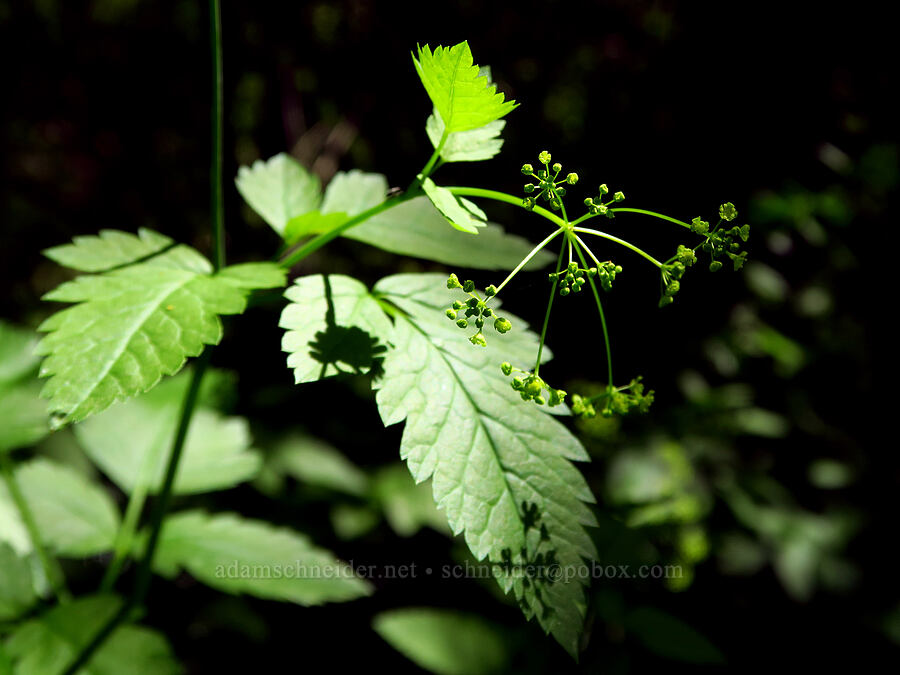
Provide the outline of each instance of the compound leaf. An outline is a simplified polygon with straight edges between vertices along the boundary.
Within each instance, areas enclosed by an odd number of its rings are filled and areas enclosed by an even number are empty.
[[[39,374],[50,377],[41,394],[50,400],[50,412],[62,416],[62,422],[79,421],[106,408],[114,402],[152,388],[163,376],[176,373],[189,357],[199,355],[206,344],[218,344],[222,335],[221,314],[240,314],[245,309],[247,296],[253,287],[269,287],[283,283],[283,277],[262,264],[244,265],[224,269],[217,275],[209,274],[211,267],[204,257],[189,247],[178,246],[144,262],[95,275],[84,275],[63,284],[46,295],[45,299],[76,304],[51,316],[38,329],[48,333],[38,345],[36,352],[46,356]]]
[[[104,625],[119,609],[123,601],[112,594],[81,597],[64,605],[56,606],[40,616],[20,625],[5,642],[7,652],[14,662],[16,675],[55,675],[62,673]],[[86,666],[78,671],[79,675],[175,675],[182,671],[164,637],[155,631],[137,625],[123,625],[116,629],[97,651]]]
[[[381,363],[385,349],[383,342],[392,329],[390,321],[364,284],[350,277],[339,275],[313,275],[298,278],[284,294],[290,302],[283,310],[279,325],[286,330],[282,340],[282,349],[289,354],[287,363],[294,371],[296,383],[314,381],[341,373],[365,374]]]
[[[182,567],[199,581],[219,590],[230,593],[245,593],[259,597],[308,605],[346,601],[371,594],[372,590],[368,583],[355,575],[350,566],[338,560],[329,552],[315,546],[304,536],[294,531],[275,527],[265,522],[245,519],[235,514],[209,515],[198,510],[172,514],[165,520],[154,564],[157,572],[168,577],[174,576]]]
[[[132,400],[120,403],[76,426],[75,433],[80,444],[93,461],[126,493],[131,493],[138,486],[157,494],[163,482],[166,466],[173,442],[181,405],[189,379],[183,374],[167,380],[150,392]],[[248,422],[241,417],[225,417],[213,409],[201,405],[195,411],[188,431],[173,490],[173,494],[194,494],[228,488],[254,477],[260,469],[261,459],[257,452],[250,450],[251,440]]]
[[[418,58],[413,57],[414,65],[427,92],[444,123],[447,133],[476,129],[503,117],[518,106],[514,101],[505,101],[503,93],[498,93],[486,73],[482,74],[480,68],[473,64],[473,57],[467,41],[451,47],[438,47],[432,52],[428,45],[418,47]]]
[[[507,635],[498,626],[475,615],[429,608],[404,608],[381,613],[373,618],[373,629],[389,644],[422,668],[439,675],[490,675],[507,671],[510,654]]]
[[[48,419],[45,403],[39,398],[40,385],[36,377],[39,358],[33,354],[37,339],[33,332],[19,328],[0,320],[0,411],[4,412],[0,430],[0,452],[31,445],[43,438],[49,431]]]
[[[321,199],[321,185],[319,179],[286,153],[279,153],[266,161],[258,160],[250,167],[240,167],[236,181],[237,189],[244,199],[279,235],[283,235],[288,221],[295,216],[309,212],[317,208]]]
[[[434,496],[455,533],[464,532],[466,542],[476,558],[494,562],[503,590],[513,590],[527,618],[534,616],[571,653],[576,653],[584,615],[583,559],[597,555],[584,526],[596,524],[587,504],[595,500],[573,462],[589,459],[581,444],[556,418],[522,402],[498,369],[502,361],[526,363],[536,351],[537,338],[519,318],[510,317],[515,329],[509,335],[488,337],[487,348],[474,348],[456,326],[442,315],[448,299],[444,278],[438,275],[397,275],[379,281],[374,291],[404,311],[397,319],[376,400],[385,425],[406,421],[400,451],[417,483],[432,476]],[[521,565],[531,565],[545,573],[524,580]],[[563,579],[553,579],[554,570],[567,574]]]

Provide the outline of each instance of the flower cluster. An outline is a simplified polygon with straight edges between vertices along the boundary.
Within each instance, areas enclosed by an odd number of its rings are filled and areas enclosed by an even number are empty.
[[[562,206],[561,198],[567,193],[564,185],[575,185],[578,181],[577,173],[568,173],[563,180],[557,180],[562,170],[561,164],[555,163],[550,167],[551,155],[548,151],[542,151],[539,155],[539,160],[544,168],[535,172],[531,164],[522,165],[522,174],[533,177],[538,183],[526,183],[523,190],[527,195],[523,202],[523,206],[529,210],[533,209],[538,199],[548,202],[553,210],[560,210]]]
[[[447,289],[461,289],[470,297],[465,301],[454,301],[445,313],[448,318],[455,321],[457,326],[462,329],[468,328],[470,320],[474,322],[477,332],[468,339],[476,346],[486,346],[486,340],[483,334],[482,329],[486,320],[493,318],[493,328],[503,335],[513,327],[508,319],[496,316],[493,310],[486,305],[489,299],[497,294],[497,288],[492,285],[485,289],[485,299],[481,298],[475,289],[475,284],[471,279],[461,283],[456,274],[451,274],[447,282]],[[462,312],[463,316],[458,315]]]
[[[572,396],[572,413],[585,419],[596,417],[598,410],[598,405],[602,403],[599,410],[602,417],[609,417],[615,414],[624,415],[633,410],[643,413],[648,411],[654,399],[654,394],[652,390],[645,392],[641,377],[636,377],[627,385],[620,387],[608,386],[605,392],[593,397],[583,397],[577,394]]]
[[[623,201],[625,197],[623,192],[617,191],[610,200],[604,203],[603,199],[610,192],[606,184],[601,184],[598,189],[600,195],[596,198],[587,197],[584,201],[584,205],[588,208],[590,215],[604,215],[609,218],[614,218],[614,212],[608,208],[614,203]]]
[[[511,387],[520,394],[521,398],[526,401],[532,400],[539,405],[547,404],[552,407],[562,404],[567,394],[564,390],[552,388],[536,374],[514,367],[508,362],[503,362],[500,367],[504,375],[509,376],[514,372],[522,374],[512,378]],[[543,394],[545,389],[549,393],[546,399]]]
[[[558,282],[560,296],[567,296],[571,292],[579,292],[588,278],[597,278],[604,290],[610,291],[617,274],[622,272],[622,267],[611,262],[611,261],[601,263],[599,267],[581,268],[574,262],[570,262],[565,270],[555,273],[548,273],[550,283]]]
[[[727,256],[732,262],[735,270],[741,269],[747,257],[746,251],[741,251],[741,242],[748,242],[750,229],[749,225],[735,226],[725,229],[718,226],[710,230],[708,222],[704,221],[698,217],[693,219],[691,225],[691,231],[706,238],[699,248],[711,255],[710,271],[716,272],[723,267],[723,263],[716,258]],[[720,223],[734,221],[737,216],[737,211],[733,204],[729,202],[721,205],[719,209]]]

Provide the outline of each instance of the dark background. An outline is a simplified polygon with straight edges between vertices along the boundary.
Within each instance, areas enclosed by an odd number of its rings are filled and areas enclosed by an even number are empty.
[[[654,585],[616,587],[627,603],[663,607],[707,636],[739,671],[775,664],[820,665],[892,657],[884,620],[896,608],[898,587],[893,556],[898,468],[893,436],[880,434],[892,395],[883,359],[893,349],[876,331],[876,317],[893,311],[888,235],[897,179],[895,39],[886,18],[859,3],[832,10],[820,4],[682,2],[404,3],[363,1],[310,3],[223,3],[227,177],[244,164],[288,150],[327,180],[337,168],[385,172],[392,185],[405,186],[432,152],[423,128],[430,108],[408,56],[417,43],[449,44],[468,39],[477,63],[490,64],[500,88],[523,105],[508,117],[503,152],[491,162],[442,168],[439,181],[520,192],[519,166],[545,148],[589,185],[603,182],[626,193],[629,205],[710,220],[720,202],[732,200],[754,229],[749,256],[782,278],[781,292],[766,291],[765,277],[696,271],[673,307],[657,311],[658,280],[631,257],[608,305],[616,370],[623,379],[642,373],[659,396],[651,415],[630,421],[613,437],[591,441],[596,462],[584,470],[602,501],[605,462],[616,447],[661,435],[712,437],[728,446],[731,475],[764,477],[781,485],[797,507],[816,514],[844,508],[860,523],[841,553],[854,570],[853,581],[840,591],[822,588],[804,602],[787,595],[769,566],[747,578],[722,574],[712,557],[698,566],[692,587],[678,594]],[[205,2],[120,0],[1,2],[0,57],[4,65],[0,199],[0,316],[33,326],[49,311],[38,301],[65,273],[40,256],[41,249],[102,228],[150,227],[207,251],[210,76]],[[259,625],[254,632],[243,617],[230,625],[213,594],[186,581],[178,585],[157,584],[147,621],[165,631],[193,673],[252,667],[266,673],[327,663],[342,672],[360,660],[401,670],[412,667],[367,628],[371,616],[380,609],[427,603],[479,612],[506,624],[521,640],[518,667],[559,671],[570,665],[562,651],[474,583],[383,582],[372,600],[311,610],[247,600]],[[274,297],[236,322],[214,361],[242,376],[236,411],[249,416],[262,440],[297,425],[327,439],[365,467],[396,459],[399,430],[383,430],[365,387],[332,382],[294,390],[279,349]],[[322,504],[292,495],[278,503],[247,487],[221,498],[223,506],[305,529],[348,560],[446,561],[447,540],[429,531],[407,541],[385,535],[351,543],[333,540]],[[722,429],[701,406],[684,403],[684,372],[699,372],[715,387],[737,380],[751,387],[754,404],[783,416],[788,430],[769,438]],[[441,269],[340,241],[303,263],[297,272],[350,272],[369,282],[399,270]],[[677,665],[643,648],[615,625],[598,619],[582,669],[633,672]],[[246,208],[226,178],[228,262],[267,258],[275,251],[276,237]],[[779,371],[780,354],[741,348],[747,310],[801,346],[803,367]],[[555,371],[562,380],[603,378],[603,356],[594,342],[573,337],[581,349],[562,349]],[[663,223],[618,219],[615,232],[665,257],[681,240]],[[819,490],[806,479],[807,466],[824,457],[847,465],[854,479],[838,490]],[[524,280],[509,306],[535,323],[546,286],[537,278]],[[492,218],[536,241],[541,225],[520,211],[487,205]],[[558,314],[550,345],[564,343],[586,319],[583,307],[570,303]],[[730,372],[713,367],[708,342],[714,337],[735,347],[739,366]],[[735,527],[729,511],[717,501],[706,518],[711,539]],[[803,311],[803,292],[813,285],[829,298],[826,311]],[[721,465],[704,474],[714,486]]]

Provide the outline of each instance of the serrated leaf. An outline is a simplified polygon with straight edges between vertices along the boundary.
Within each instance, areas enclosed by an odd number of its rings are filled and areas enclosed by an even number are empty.
[[[31,570],[28,561],[18,556],[14,549],[8,544],[0,541],[0,598],[0,622],[11,621],[19,617],[33,605],[37,600],[32,580]]]
[[[74,237],[73,243],[53,247],[42,251],[44,255],[59,264],[69,268],[85,272],[99,272],[135,262],[154,255],[173,245],[173,240],[148,228],[140,228],[137,235],[117,230],[101,230],[98,235],[80,236]]]
[[[306,605],[346,601],[371,594],[372,590],[369,584],[355,575],[349,565],[338,560],[329,552],[315,546],[303,535],[291,530],[275,527],[265,522],[246,519],[234,514],[209,515],[198,510],[173,514],[168,517],[163,528],[153,566],[160,574],[171,577],[183,568],[199,581],[224,592],[248,595]]]
[[[321,199],[321,185],[318,177],[305,169],[301,164],[285,153],[279,153],[266,161],[258,160],[250,167],[240,167],[236,181],[237,188],[244,199],[278,234],[282,235],[288,222],[292,217],[309,212],[317,208]]]
[[[75,433],[80,444],[91,459],[125,492],[130,494],[138,485],[152,493],[157,493],[162,485],[188,378],[183,374],[165,381],[150,392],[132,400],[118,404],[76,426]],[[224,489],[253,478],[262,464],[259,454],[251,449],[249,425],[244,418],[223,416],[211,408],[201,406],[196,409],[189,428],[172,494],[193,494]]]
[[[40,398],[41,387],[36,378],[32,380],[24,381],[11,385],[0,385],[0,410],[3,416],[0,428],[0,453],[17,448],[32,446],[48,434],[50,430],[45,401]]]
[[[596,524],[587,503],[595,501],[581,474],[571,462],[589,459],[580,442],[556,419],[521,401],[499,370],[501,361],[527,364],[536,351],[537,339],[521,319],[509,316],[514,328],[508,336],[489,335],[487,348],[475,348],[443,313],[448,297],[443,278],[437,275],[398,275],[381,280],[374,290],[406,313],[397,318],[376,401],[386,426],[406,420],[400,451],[417,483],[432,476],[435,501],[445,512],[454,533],[464,532],[466,543],[479,561],[487,557],[503,573],[498,580],[506,592],[512,588],[527,617],[534,616],[571,653],[576,654],[584,615],[584,577],[576,578],[584,559],[597,555],[584,526]],[[558,565],[569,573],[568,580],[552,581],[545,576],[523,583],[521,565]]]
[[[440,152],[440,158],[446,162],[457,162],[480,161],[490,159],[500,153],[504,141],[500,136],[506,124],[505,120],[496,120],[478,128],[449,134]],[[426,120],[426,132],[434,148],[439,146],[445,130],[445,126],[437,108]]]
[[[85,275],[63,284],[46,295],[45,299],[76,304],[51,316],[38,329],[48,333],[38,345],[37,352],[45,356],[40,375],[50,377],[41,394],[50,400],[50,411],[64,417],[65,422],[79,421],[106,408],[114,402],[152,388],[163,376],[177,373],[189,357],[200,355],[205,345],[218,344],[223,334],[219,315],[242,313],[252,284],[243,265],[237,273],[227,268],[214,277],[199,271],[203,257],[188,247],[176,247],[150,261],[96,275]],[[271,285],[270,271],[263,275],[267,286]]]
[[[314,381],[341,373],[365,374],[381,363],[385,349],[383,342],[392,329],[391,323],[365,285],[354,279],[340,275],[315,275],[298,278],[284,294],[290,302],[283,311],[278,325],[286,330],[282,340],[282,350],[288,353],[287,365],[294,370],[296,383]]]
[[[423,178],[422,183],[422,188],[435,207],[456,229],[472,234],[479,234],[479,229],[485,225],[485,219],[481,211],[471,202],[460,198],[454,195],[447,189],[436,185],[430,178]]]
[[[81,597],[64,605],[56,606],[40,616],[19,626],[4,644],[14,662],[16,675],[59,675],[118,610],[122,603],[120,598],[107,595]],[[142,626],[124,625],[116,629],[96,652],[87,666],[78,671],[79,675],[172,675],[182,672],[164,638],[158,633]]]
[[[475,246],[467,233],[446,227],[446,222],[427,197],[417,197],[399,204],[344,232],[342,236],[368,244],[393,253],[426,259],[453,265],[481,269],[512,269],[532,250],[532,244],[520,237],[506,233],[499,225],[490,223],[479,230],[479,238]],[[388,183],[385,177],[379,174],[368,174],[354,170],[347,173],[338,173],[327,187],[322,212],[341,211],[353,216],[384,201]],[[542,250],[525,269],[537,269],[552,261],[553,257]]]
[[[15,478],[32,514],[45,545],[62,556],[84,557],[105,552],[111,549],[119,524],[118,512],[110,497],[98,486],[88,481],[73,469],[42,459],[36,459],[19,466],[15,472]],[[31,551],[31,539],[22,539],[23,526],[17,511],[11,505],[12,501],[4,485],[0,485],[0,516],[5,511],[7,516],[0,520],[0,541],[7,541],[22,554]]]
[[[506,671],[510,655],[507,634],[497,626],[476,615],[429,608],[405,608],[381,613],[373,619],[373,629],[393,647],[422,668],[438,675],[489,675]]]
[[[450,133],[475,129],[501,118],[518,106],[514,101],[506,101],[504,97],[474,63],[468,42],[463,42],[451,47],[438,47],[432,52],[428,45],[418,48],[418,58],[413,58],[416,69],[428,94]]]

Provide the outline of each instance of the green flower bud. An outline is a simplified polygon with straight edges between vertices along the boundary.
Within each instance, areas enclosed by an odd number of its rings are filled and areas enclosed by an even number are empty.
[[[502,372],[505,376],[509,376],[510,375],[512,371],[512,367],[510,363],[508,362],[503,362],[500,367]]]
[[[707,233],[709,229],[709,225],[708,222],[704,221],[701,218],[697,217],[692,220],[691,225],[691,231],[698,234],[702,235]]]
[[[731,202],[723,203],[719,208],[719,214],[722,219],[729,222],[734,220],[737,216],[737,211],[735,207]]]
[[[573,185],[577,184],[579,178],[577,174],[578,173],[570,172],[566,177],[566,181],[569,185]]]
[[[446,309],[446,316],[452,320],[456,320],[457,318],[457,312],[452,309],[448,309],[447,311]]]
[[[481,332],[479,332],[470,337],[469,340],[473,345],[485,347],[487,346],[486,340]]]
[[[659,301],[659,307],[662,308],[668,305],[673,303],[673,298],[668,295],[663,295]]]
[[[715,272],[721,269],[723,265],[720,261],[715,261],[715,260],[710,263],[709,269],[711,272]]]
[[[680,281],[672,281],[667,284],[665,291],[665,295],[670,296],[674,296],[680,289]]]
[[[537,380],[533,380],[526,385],[524,390],[527,395],[534,397],[539,396],[543,388],[541,382]]]
[[[454,301],[452,308],[456,310],[460,310],[464,308],[466,304],[461,301]]]
[[[562,187],[558,187],[557,189],[556,187],[556,193],[560,196],[565,196],[566,192],[566,189]]]
[[[518,391],[523,389],[524,385],[524,380],[520,377],[514,377],[511,382],[511,385],[513,389]]]
[[[447,289],[453,289],[460,288],[462,287],[456,274],[451,274],[447,282]]]
[[[479,330],[483,328],[484,323],[484,319],[482,317],[478,317],[475,321],[476,328],[480,329]]]
[[[606,184],[601,184],[598,189],[601,196],[604,195],[608,194],[609,190]]]
[[[527,163],[522,166],[521,171],[523,175],[533,175],[534,171],[532,165]]]
[[[465,318],[460,318],[460,319],[456,321],[456,325],[460,328],[464,329],[468,327],[468,322]]]
[[[578,268],[578,264],[573,261],[567,264],[567,272],[571,274],[572,273],[574,273]]]
[[[588,275],[591,277],[595,277],[598,273],[598,269],[595,267],[590,267],[588,271]]]
[[[551,159],[551,154],[547,151],[542,151],[539,155],[539,160],[542,164],[546,165],[550,163]]]
[[[593,206],[594,204],[593,199],[589,197],[588,197],[583,202],[585,206],[589,208]]]
[[[526,183],[528,184],[525,184],[523,189],[526,194],[529,194],[533,192],[535,188],[535,185],[531,183]]]
[[[614,194],[614,201],[617,202],[623,201],[625,198],[624,192],[619,191]]]
[[[560,163],[554,163],[551,168],[552,171],[557,174],[561,171],[562,167]]]
[[[539,395],[533,398],[534,402],[538,405],[544,405],[545,403],[545,399],[541,396]]]
[[[569,295],[570,291],[568,287],[563,286],[560,290],[560,295],[564,297],[568,295]]]
[[[471,280],[466,280],[463,285],[463,288],[464,292],[469,293],[473,292],[475,288],[475,283]]]
[[[489,297],[495,296],[497,294],[498,290],[496,286],[494,285],[489,285],[485,290],[485,294]]]
[[[523,201],[523,206],[525,209],[530,211],[534,209],[535,205],[535,200],[532,198],[525,198]]]
[[[488,317],[488,318],[494,315],[493,309],[489,308],[485,308],[482,313],[484,317]]]
[[[494,327],[499,333],[504,334],[508,332],[512,327],[511,322],[507,319],[498,317],[494,323]]]
[[[474,307],[470,307],[466,309],[465,314],[466,318],[471,317],[476,315],[479,314],[478,310]]]

